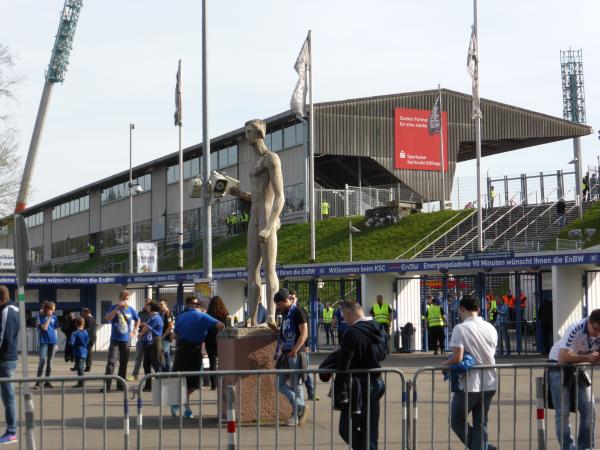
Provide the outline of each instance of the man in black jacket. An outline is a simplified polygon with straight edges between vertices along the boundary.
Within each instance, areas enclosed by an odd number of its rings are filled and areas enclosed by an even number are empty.
[[[18,309],[14,303],[10,302],[10,295],[7,287],[0,284],[0,378],[12,378],[17,365],[18,355],[18,335],[20,326]],[[7,425],[6,431],[4,435],[0,436],[0,444],[7,444],[17,441],[16,429],[17,421],[14,388],[12,383],[2,383],[0,386],[0,395],[5,408],[5,418]]]
[[[339,434],[345,442],[349,444],[350,413],[352,417],[352,448],[356,450],[377,450],[377,445],[380,408],[379,402],[385,391],[385,385],[379,373],[349,374],[337,374],[335,380],[334,389],[336,406],[342,407],[339,424]],[[338,357],[336,363],[336,371],[343,371],[363,369],[364,370],[381,368],[380,362],[386,357],[387,349],[387,336],[385,328],[373,319],[364,315],[361,305],[353,301],[344,301],[341,305],[342,315],[349,326],[344,334],[339,353],[342,357]],[[367,405],[370,401],[368,430],[370,435],[367,435]],[[345,390],[347,395],[339,396]],[[370,391],[370,399],[367,396]]]

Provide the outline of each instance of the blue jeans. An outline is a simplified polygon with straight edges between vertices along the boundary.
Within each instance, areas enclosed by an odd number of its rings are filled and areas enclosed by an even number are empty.
[[[510,355],[511,352],[508,332],[506,324],[498,324],[497,326],[498,338],[499,354],[503,354]]]
[[[550,369],[548,372],[548,382],[550,391],[555,409],[555,426],[557,438],[560,444],[562,440],[562,450],[572,450],[576,448],[571,432],[569,420],[571,405],[571,401],[576,400],[571,398],[569,386],[561,386],[561,369]],[[591,386],[586,386],[581,380],[578,384],[577,402],[579,415],[578,421],[579,423],[578,441],[578,449],[589,449],[594,447],[594,435],[595,415],[594,404],[592,396]]]
[[[488,413],[495,391],[471,392],[467,394],[460,390],[454,393],[451,403],[451,428],[460,440],[471,450],[483,450],[487,448],[487,429]],[[468,414],[472,412],[472,425],[468,423]],[[467,428],[467,434],[465,437],[465,428]]]
[[[41,377],[44,370],[44,365],[46,368],[46,377],[50,377],[52,370],[52,366],[54,354],[55,354],[56,344],[40,344],[39,351],[39,363],[37,373],[37,378]]]
[[[352,449],[360,449],[377,450],[378,446],[378,432],[380,412],[380,400],[385,392],[385,385],[380,375],[377,379],[371,380],[371,388],[369,418],[369,441],[367,446],[367,437],[366,433],[367,427],[366,421],[367,417],[366,411],[359,415],[352,415]],[[349,405],[345,404],[341,411],[338,429],[340,435],[345,442],[349,443],[350,436],[349,433]],[[365,381],[363,388],[363,406],[366,410],[366,392],[367,386]]]
[[[16,434],[16,426],[17,422],[16,409],[16,404],[14,391],[14,387],[12,383],[2,383],[0,386],[0,395],[5,408],[5,418],[7,425],[6,432],[12,434]],[[0,378],[12,378],[17,365],[17,360],[5,361],[0,362]]]
[[[304,394],[304,390],[302,385],[300,382],[300,375],[292,374],[278,375],[278,389],[287,399],[294,410],[295,404],[297,408],[296,410],[305,405]],[[301,362],[299,356],[294,358],[288,358],[288,364],[287,369],[300,369]],[[291,384],[287,384],[289,380]]]
[[[163,349],[164,363],[161,369],[162,372],[170,372],[172,371],[171,348],[171,342],[164,339],[162,341]]]

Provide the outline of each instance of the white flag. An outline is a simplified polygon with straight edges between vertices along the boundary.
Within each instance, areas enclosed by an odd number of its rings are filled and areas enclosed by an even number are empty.
[[[293,92],[290,104],[291,110],[297,114],[303,117],[307,116],[306,109],[306,100],[308,88],[307,70],[311,62],[311,56],[310,58],[308,36],[302,47],[295,64],[294,68],[299,77],[295,88]]]
[[[472,79],[472,91],[473,107],[472,118],[480,117],[481,119],[482,115],[480,108],[479,89],[478,64],[479,60],[478,55],[478,47],[477,38],[473,27],[471,35],[468,53],[467,66]]]
[[[182,112],[181,83],[181,60],[179,60],[178,66],[178,70],[176,76],[175,99],[175,106],[176,108],[174,116],[174,120],[175,126],[182,126]]]

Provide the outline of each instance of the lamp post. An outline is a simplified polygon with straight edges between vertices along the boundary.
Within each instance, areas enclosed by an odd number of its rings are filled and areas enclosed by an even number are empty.
[[[129,191],[129,246],[129,273],[133,273],[133,206],[133,188],[132,165],[132,136],[135,126],[132,122],[129,125],[129,160],[130,164],[129,177],[129,185],[128,183]]]
[[[348,228],[349,234],[349,261],[352,262],[353,260],[353,233],[357,233],[361,231],[357,228],[352,226],[352,222],[350,220],[349,222],[349,230]]]

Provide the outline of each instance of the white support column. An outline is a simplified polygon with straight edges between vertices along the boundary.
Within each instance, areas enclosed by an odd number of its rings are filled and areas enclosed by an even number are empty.
[[[553,309],[554,335],[555,343],[559,336],[562,336],[569,325],[582,318],[585,294],[582,281],[582,277],[584,273],[584,269],[574,266],[552,266],[552,287]]]

